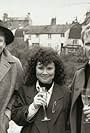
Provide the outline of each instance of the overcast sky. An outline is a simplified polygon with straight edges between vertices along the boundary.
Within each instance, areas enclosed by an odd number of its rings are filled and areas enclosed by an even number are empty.
[[[76,15],[78,19],[81,23],[83,21],[86,12],[89,11],[90,7],[90,0],[2,0],[2,2],[0,2],[0,17],[4,16],[3,15],[3,13],[8,13],[8,16],[11,17],[25,17],[29,11],[31,13],[32,23],[36,25],[41,24],[50,24],[51,19],[52,17],[56,17],[57,21],[57,24],[62,24],[67,22],[71,22],[75,19]]]

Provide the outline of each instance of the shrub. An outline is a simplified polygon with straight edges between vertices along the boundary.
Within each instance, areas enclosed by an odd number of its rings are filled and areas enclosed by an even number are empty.
[[[61,55],[61,58],[63,62],[65,67],[66,77],[66,86],[69,87],[69,85],[70,85],[74,75],[75,71],[78,69],[85,63],[86,59],[87,58],[84,58],[83,54],[79,53],[77,55],[71,54],[65,55]],[[28,48],[27,45],[23,40],[15,39],[15,40],[12,45],[11,44],[8,48],[11,53],[15,56],[19,58],[23,66],[24,71],[25,73],[28,66],[27,65],[27,56],[28,58],[35,52],[37,51],[34,51],[33,51],[32,47]],[[37,50],[38,46],[36,49]]]

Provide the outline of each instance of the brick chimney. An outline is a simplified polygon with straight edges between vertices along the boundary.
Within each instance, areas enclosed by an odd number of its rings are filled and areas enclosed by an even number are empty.
[[[29,25],[32,25],[32,20],[30,16],[30,15],[29,11],[26,17],[26,18],[29,22]]]
[[[52,18],[51,21],[51,25],[56,25],[56,18]]]

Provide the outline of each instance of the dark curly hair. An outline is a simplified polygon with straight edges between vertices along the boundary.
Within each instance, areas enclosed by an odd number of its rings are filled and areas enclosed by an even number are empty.
[[[54,82],[55,82],[60,85],[62,85],[65,81],[65,77],[64,66],[61,60],[59,55],[51,48],[47,47],[36,47],[36,48],[34,47],[32,51],[31,49],[32,55],[31,53],[29,57],[29,55],[30,51],[29,51],[27,59],[28,61],[28,65],[25,78],[25,85],[28,86],[35,84],[37,80],[36,75],[36,68],[37,62],[40,62],[44,65],[48,65],[50,63],[54,62],[55,66],[55,73]]]

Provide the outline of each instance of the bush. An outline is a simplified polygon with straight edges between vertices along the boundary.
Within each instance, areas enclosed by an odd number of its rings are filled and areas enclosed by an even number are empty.
[[[66,86],[69,87],[71,83],[74,76],[76,70],[80,69],[83,65],[84,63],[85,65],[86,60],[87,62],[86,57],[85,59],[83,55],[76,54],[78,55],[69,54],[67,55],[65,55],[61,57],[61,58],[63,62],[65,67],[66,79]]]
[[[85,62],[86,60],[83,55],[83,54],[78,53],[77,55],[70,54],[66,55],[61,55],[61,58],[63,62],[65,67],[66,77],[66,86],[68,87],[70,85],[74,75],[75,71],[81,67]],[[27,65],[27,56],[28,58],[35,52],[37,51],[34,51],[33,51],[32,47],[30,48],[28,48],[26,43],[22,40],[15,39],[15,40],[12,45],[11,44],[8,48],[10,52],[11,50],[11,53],[15,56],[19,58],[23,66],[24,71],[25,73],[28,66]],[[37,46],[36,50],[39,48]]]

